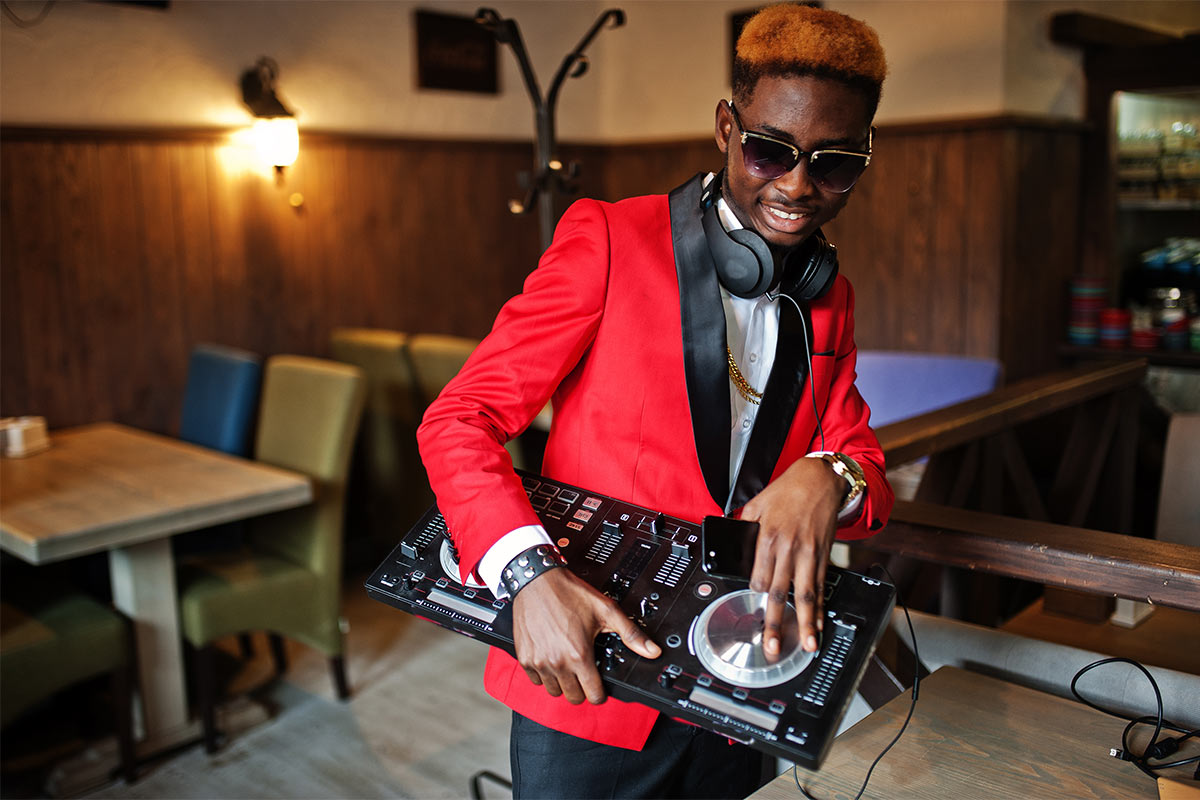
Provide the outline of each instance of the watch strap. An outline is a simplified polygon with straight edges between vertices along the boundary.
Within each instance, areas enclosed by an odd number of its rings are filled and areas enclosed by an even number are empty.
[[[846,480],[848,485],[848,489],[843,498],[839,511],[843,510],[855,502],[857,498],[865,492],[867,487],[864,473],[861,468],[853,458],[843,453],[830,451],[808,453],[806,457],[819,458],[829,464],[834,473]]]

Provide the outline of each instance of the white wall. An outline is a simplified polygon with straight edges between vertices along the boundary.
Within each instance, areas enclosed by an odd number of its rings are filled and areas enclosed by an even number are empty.
[[[1066,0],[1019,0],[1009,3],[1006,24],[1005,98],[1007,111],[1018,114],[1049,115],[1076,119],[1083,117],[1084,83],[1080,56],[1076,48],[1058,46],[1049,41],[1048,31],[1051,17],[1057,13],[1083,10],[1175,34],[1200,30],[1200,3],[1195,0],[1108,0],[1081,2]]]
[[[471,16],[481,3],[338,0],[174,0],[166,11],[85,1],[55,4],[41,25],[23,30],[6,18],[0,24],[0,117],[5,124],[184,127],[243,125],[249,120],[239,94],[238,77],[262,55],[270,55],[279,64],[278,92],[296,112],[303,128],[382,134],[446,134],[474,138],[528,138],[532,130],[532,112],[515,60],[507,50],[501,50],[501,94],[497,96],[416,89],[412,13],[418,6]],[[547,84],[562,57],[593,21],[592,2],[547,3],[524,0],[499,4],[500,13],[518,19],[536,71]],[[596,69],[563,91],[559,106],[563,134],[593,129],[598,111],[595,99],[602,70]],[[43,2],[9,0],[9,5],[24,18],[35,17]]]
[[[37,27],[21,28],[6,17],[0,22],[0,123],[25,125],[194,127],[242,125],[249,121],[237,88],[238,75],[261,55],[271,55],[280,65],[279,89],[305,128],[385,135],[438,135],[471,138],[529,138],[533,114],[514,59],[505,47],[500,50],[502,94],[493,96],[416,89],[411,14],[418,6],[469,15],[485,0],[174,0],[166,11],[104,3],[57,2]],[[891,64],[878,121],[887,122],[1016,113],[1078,118],[1082,112],[1082,78],[1078,51],[1048,42],[1049,15],[1073,7],[1178,31],[1200,28],[1200,2],[1181,0],[827,0],[828,7],[860,17],[877,28]],[[497,0],[492,6],[519,23],[544,92],[562,58],[606,7],[620,5],[629,17],[626,27],[602,31],[588,50],[592,67],[582,79],[566,81],[559,100],[559,135],[564,140],[606,142],[691,137],[711,132],[715,101],[728,93],[728,14],[754,6],[753,0],[573,0]],[[23,18],[37,17],[43,0],[8,0],[7,5]]]

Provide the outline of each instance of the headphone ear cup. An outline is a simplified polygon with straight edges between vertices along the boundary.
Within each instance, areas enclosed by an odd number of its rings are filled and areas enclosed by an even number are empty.
[[[726,284],[731,293],[744,297],[758,297],[776,284],[777,266],[775,257],[764,239],[754,231],[746,229],[738,229],[728,232],[729,237],[747,250],[751,257],[737,260],[732,264],[725,265],[739,269],[740,275],[728,275]]]
[[[798,301],[805,302],[815,301],[825,295],[832,287],[838,273],[838,263],[836,247],[825,239],[819,231],[809,238],[809,243],[789,253],[784,262],[784,292]]]
[[[720,281],[732,294],[742,297],[756,297],[771,288],[775,281],[778,270],[774,257],[767,243],[755,232],[743,229],[726,232],[717,217],[716,207],[714,203],[703,210],[701,219],[707,243],[716,267]]]

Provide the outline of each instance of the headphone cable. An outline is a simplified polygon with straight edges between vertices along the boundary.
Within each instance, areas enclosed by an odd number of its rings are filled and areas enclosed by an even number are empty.
[[[801,322],[808,370],[808,382],[810,389],[811,400],[821,444],[820,451],[826,451],[826,447],[821,414],[818,408],[815,392],[815,382],[813,378],[813,364],[806,319],[797,301],[785,292],[780,291],[772,297],[770,292],[766,293],[768,298],[774,300],[782,297],[788,299],[796,309]]]

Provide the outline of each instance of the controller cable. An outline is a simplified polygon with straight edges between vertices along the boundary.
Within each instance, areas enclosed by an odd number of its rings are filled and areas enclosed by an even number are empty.
[[[920,662],[915,634],[909,613],[897,586],[897,602],[904,612],[910,634],[914,656],[914,678],[910,706],[902,726],[895,736],[873,761],[854,800],[859,800],[864,793],[873,771],[882,758],[896,743],[906,729],[915,708],[919,691]],[[786,292],[779,292],[773,297],[783,297],[789,300],[795,307],[801,322],[809,374],[808,381],[813,409],[822,450],[826,449],[821,413],[818,408],[815,392],[815,382],[812,375],[813,365],[806,320],[798,302]],[[797,766],[793,764],[792,772],[796,785],[803,795],[810,800],[816,800],[799,781]],[[872,566],[880,567],[895,587],[897,583],[885,566],[878,563]],[[769,291],[767,297],[774,299]]]
[[[911,692],[911,702],[903,723],[893,738],[872,762],[854,799],[859,800],[864,793],[874,769],[891,748],[897,743],[909,724],[918,698],[921,666],[915,633],[909,612],[901,597],[900,592],[895,580],[884,565],[877,563],[871,566],[877,567],[885,573],[896,589],[896,601],[904,612],[912,645],[914,660],[914,677]],[[807,790],[800,782],[798,774],[797,765],[793,764],[792,773],[797,787],[807,800],[820,800],[811,794]]]
[[[1200,779],[1200,755],[1164,763],[1150,763],[1165,759],[1176,753],[1183,742],[1200,735],[1200,729],[1188,729],[1164,718],[1161,692],[1152,674],[1139,662],[1123,657],[1111,657],[1096,661],[1080,669],[1071,680],[1070,689],[1076,699],[1095,710],[1128,721],[1121,738],[1121,748],[1111,748],[1109,755],[1131,763],[1152,779],[1157,779],[1156,771],[1191,764],[1197,764],[1197,779]],[[1140,670],[1150,683],[1156,700],[1156,714],[1137,717],[1131,717],[1101,706],[1085,698],[1078,692],[1076,685],[1080,678],[1090,670],[1110,663],[1127,663]],[[1153,725],[1154,729],[1150,740],[1139,755],[1131,751],[1129,735],[1139,725]],[[1159,738],[1164,728],[1176,732],[1180,736]]]

